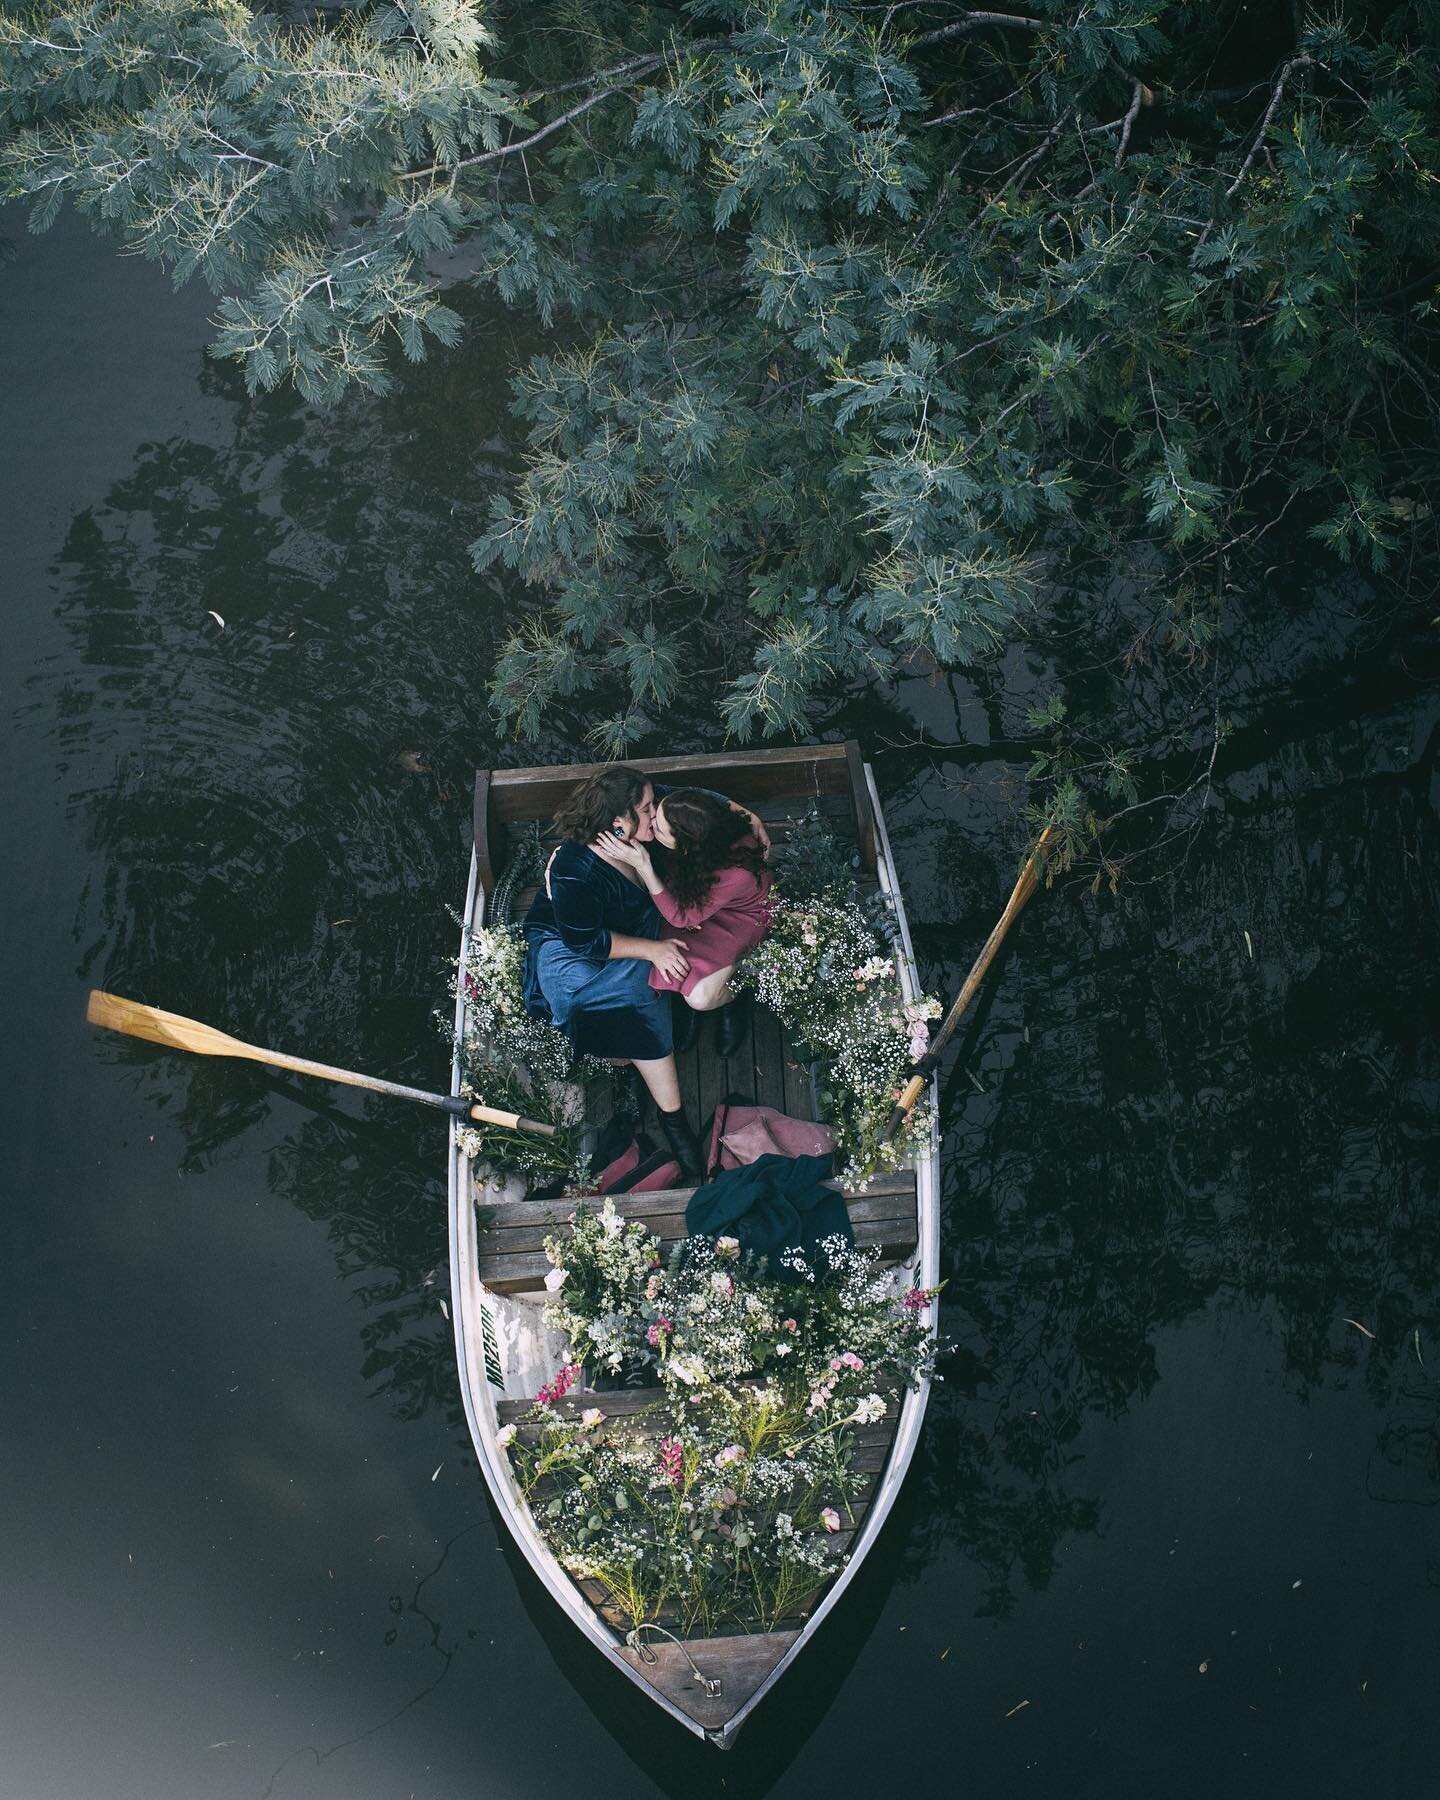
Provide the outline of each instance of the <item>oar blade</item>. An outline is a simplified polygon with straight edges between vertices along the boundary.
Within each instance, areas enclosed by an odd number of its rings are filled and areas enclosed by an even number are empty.
[[[203,1023],[100,990],[91,990],[87,1006],[87,1021],[129,1036],[169,1047],[206,1055],[255,1056],[254,1048]]]

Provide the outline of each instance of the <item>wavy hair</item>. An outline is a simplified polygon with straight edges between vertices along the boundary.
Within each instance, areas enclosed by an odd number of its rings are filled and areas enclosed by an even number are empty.
[[[707,791],[683,787],[667,794],[661,803],[667,824],[677,840],[674,849],[651,845],[657,869],[666,888],[682,906],[694,906],[704,902],[721,870],[738,865],[759,876],[766,867],[762,848],[754,841],[744,842],[751,830],[747,819]]]
[[[602,768],[577,787],[555,816],[554,826],[560,836],[588,845],[602,831],[610,830],[616,817],[627,817],[634,814],[651,780],[644,772],[628,764],[611,764]]]

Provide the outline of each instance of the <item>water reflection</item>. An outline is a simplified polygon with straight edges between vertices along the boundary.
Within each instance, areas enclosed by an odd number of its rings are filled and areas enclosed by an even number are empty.
[[[1217,715],[1233,724],[1204,797],[1166,850],[1163,809],[1124,828],[1115,848],[1128,864],[1118,897],[1089,898],[1082,880],[1034,902],[957,1047],[946,1107],[945,1328],[957,1343],[901,1508],[813,1661],[788,1678],[784,1732],[758,1719],[743,1747],[753,1791],[822,1720],[894,1581],[913,1582],[956,1546],[980,1570],[980,1613],[1002,1619],[1051,1579],[1066,1541],[1098,1529],[1104,1508],[1082,1444],[1090,1422],[1123,1417],[1154,1388],[1157,1334],[1210,1306],[1272,1306],[1293,1391],[1363,1385],[1378,1417],[1367,1488],[1376,1501],[1432,1505],[1440,1496],[1435,1439],[1440,1348],[1432,1280],[1440,1241],[1431,1185],[1437,1115],[1433,642],[1420,621],[1380,617],[1317,585],[1304,602],[1259,602],[1214,658],[1180,673],[1159,662],[1124,594],[1080,589],[1054,596],[1026,643],[977,677],[841,698],[817,726],[873,745],[928,982],[952,992],[1003,899],[1022,834],[1025,709],[1053,686],[1115,719],[1145,796],[1182,788],[1210,754]],[[282,1047],[432,1087],[447,1058],[429,1017],[443,993],[468,845],[469,773],[476,762],[530,758],[492,740],[480,687],[510,596],[472,571],[465,553],[506,452],[496,398],[515,347],[492,339],[490,351],[424,366],[392,402],[365,402],[321,423],[287,400],[234,401],[236,429],[229,445],[152,444],[100,507],[74,520],[59,559],[73,660],[34,689],[88,828],[98,874],[76,910],[80,976]],[[381,1402],[407,1420],[438,1407],[463,1440],[443,1293],[441,1165],[435,1121],[383,1102],[307,1094],[308,1117],[270,1155],[270,1187],[324,1225],[360,1306],[364,1374]],[[194,1170],[231,1153],[291,1084],[265,1072],[191,1060],[183,1068],[118,1044],[150,1106],[176,1104]],[[511,1555],[532,1619],[570,1679],[629,1747],[650,1743],[650,1711],[586,1652]],[[581,724],[564,720],[542,757],[580,754]],[[636,1751],[660,1787],[673,1780],[650,1748]],[[713,1785],[703,1752],[686,1778]]]
[[[1418,620],[1388,619],[1359,651],[1319,589],[1303,635],[1292,616],[1282,644],[1263,638],[1252,666],[1232,656],[1218,678],[1219,703],[1239,724],[1216,760],[1213,803],[1183,849],[1096,904],[1062,893],[1035,902],[960,1044],[947,1102],[946,1318],[962,1349],[927,1428],[918,1529],[905,1561],[915,1576],[943,1542],[960,1540],[986,1572],[986,1611],[1012,1611],[1026,1586],[1045,1586],[1065,1538],[1095,1526],[1101,1510],[1075,1447],[1088,1417],[1121,1417],[1156,1381],[1156,1333],[1209,1304],[1274,1307],[1292,1391],[1362,1382],[1381,1415],[1368,1491],[1430,1505],[1440,1498],[1433,1388],[1417,1364],[1427,1338],[1440,1356],[1433,1277],[1440,1237],[1432,1200],[1440,1062],[1435,1041],[1436,702],[1433,652]],[[985,756],[896,753],[883,764],[917,838],[910,855],[920,948],[952,988],[962,970],[950,921],[959,907],[971,944],[986,928],[983,892],[1006,849],[1004,818],[976,798],[1001,785],[992,747]],[[1141,710],[1170,727],[1187,696],[1155,685]],[[1278,703],[1275,665],[1288,656],[1300,670]],[[965,829],[933,825],[956,795]]]

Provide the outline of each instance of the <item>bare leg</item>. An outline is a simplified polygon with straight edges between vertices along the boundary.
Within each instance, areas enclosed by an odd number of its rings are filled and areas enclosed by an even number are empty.
[[[715,971],[695,984],[687,998],[687,1002],[693,1010],[702,1012],[716,1009],[729,1003],[735,997],[728,983],[734,971],[733,963]]]
[[[661,1059],[645,1060],[635,1059],[634,1064],[657,1107],[663,1113],[673,1113],[679,1110],[681,1101],[676,1064],[672,1054]]]

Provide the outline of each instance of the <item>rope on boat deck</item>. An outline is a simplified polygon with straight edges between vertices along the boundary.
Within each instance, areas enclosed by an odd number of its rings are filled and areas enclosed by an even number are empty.
[[[639,1657],[643,1664],[652,1665],[659,1661],[654,1651],[643,1639],[641,1634],[648,1631],[656,1633],[676,1645],[689,1664],[694,1679],[703,1686],[708,1698],[720,1698],[723,1690],[722,1681],[704,1676],[693,1661],[684,1643],[667,1630],[653,1623],[645,1623],[635,1627],[627,1634],[626,1643]]]

